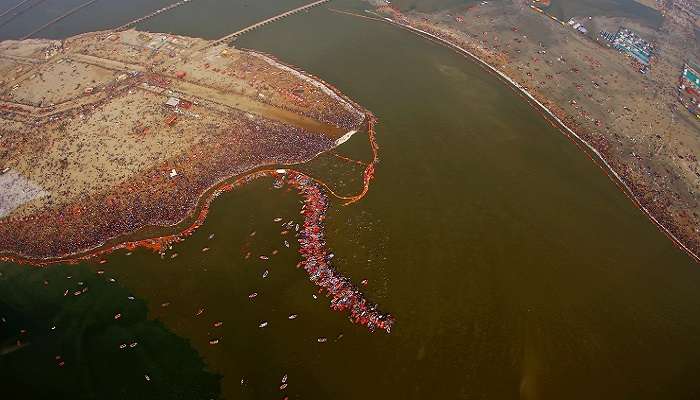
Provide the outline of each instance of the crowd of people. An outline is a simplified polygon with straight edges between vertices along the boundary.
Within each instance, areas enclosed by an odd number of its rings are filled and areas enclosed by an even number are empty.
[[[114,238],[136,231],[145,226],[171,226],[186,218],[195,209],[200,197],[207,189],[226,178],[266,165],[292,164],[307,161],[316,155],[332,148],[334,144],[331,138],[297,127],[259,117],[247,118],[230,114],[225,127],[209,136],[209,140],[194,144],[185,152],[163,164],[155,166],[123,182],[109,192],[89,194],[53,209],[46,209],[22,219],[7,218],[0,223],[0,248],[32,259],[62,257],[84,252]],[[168,175],[173,168],[178,172],[176,178]],[[58,226],[64,234],[58,236],[54,235]]]
[[[189,135],[192,130],[207,130],[206,139],[197,142],[195,135],[181,152],[173,146],[172,151],[175,156],[163,162],[152,157],[153,163],[108,190],[93,191],[88,185],[77,189],[79,198],[63,192],[47,190],[55,196],[62,196],[61,204],[45,206],[19,216],[11,216],[0,221],[0,247],[9,259],[24,258],[44,263],[49,259],[68,258],[97,248],[123,235],[127,235],[147,226],[171,226],[191,214],[203,193],[221,180],[267,165],[284,165],[302,163],[334,147],[334,136],[319,132],[312,132],[309,128],[235,110],[225,110],[204,101],[200,106],[202,115],[216,114],[216,122],[179,117],[176,127],[164,128],[138,124],[132,133],[135,146],[141,146],[146,135]],[[321,90],[309,79],[302,79],[254,56],[247,55],[243,58],[257,61],[262,70],[253,70],[260,75],[258,85],[285,82],[286,92],[304,86],[301,94],[315,105],[320,122],[348,130],[358,129],[364,118],[361,107],[337,93],[333,96],[327,93],[334,89]],[[93,85],[92,101],[84,106],[54,109],[49,121],[42,121],[44,131],[101,117],[100,111],[111,106],[111,102],[146,83],[152,87],[170,88],[170,78],[153,73],[132,73],[130,79],[120,79],[103,86]],[[109,155],[110,162],[121,168],[130,160],[122,155],[120,147],[119,152]],[[66,166],[57,162],[51,173],[64,174]],[[99,175],[112,174],[111,169],[100,166]],[[162,112],[166,116],[173,111],[164,106]],[[56,236],[57,226],[63,232]],[[302,114],[310,110],[294,110]],[[105,147],[104,152],[115,151]]]
[[[328,198],[322,190],[321,186],[302,174],[289,172],[289,182],[304,198],[304,204],[301,212],[304,217],[303,227],[299,230],[298,238],[302,260],[299,264],[309,275],[311,281],[325,291],[331,299],[331,308],[340,311],[349,311],[353,322],[366,326],[372,331],[378,328],[390,332],[395,320],[391,315],[381,313],[376,305],[368,302],[360,291],[355,288],[349,279],[338,273],[331,265],[332,254],[327,250],[324,234],[324,221],[329,202]]]
[[[256,96],[256,101],[306,116],[329,125],[341,128],[345,131],[353,130],[362,124],[365,116],[363,107],[348,98],[332,85],[320,79],[297,67],[288,65],[278,60],[273,55],[251,51],[242,54],[225,68],[221,69],[220,73],[243,80],[262,96]]]

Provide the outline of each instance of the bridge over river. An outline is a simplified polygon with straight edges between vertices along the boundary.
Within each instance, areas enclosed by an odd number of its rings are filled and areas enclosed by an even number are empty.
[[[319,0],[282,13],[259,22],[225,36],[209,44],[209,46],[214,46],[226,42],[251,31],[289,16],[314,7],[321,5],[330,1],[331,0]]]

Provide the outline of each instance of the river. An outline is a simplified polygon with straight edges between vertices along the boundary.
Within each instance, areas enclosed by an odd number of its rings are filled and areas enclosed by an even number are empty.
[[[295,242],[287,249],[274,218],[299,221],[299,196],[264,179],[218,197],[203,228],[173,249],[180,256],[171,260],[140,249],[129,256],[122,251],[109,257],[103,266],[95,263],[39,269],[0,263],[0,390],[29,398],[207,398],[246,399],[269,398],[340,399],[543,399],[698,398],[700,386],[696,378],[700,365],[700,267],[672,244],[624,195],[603,171],[505,84],[453,51],[385,23],[334,13],[326,7],[360,10],[365,6],[352,0],[340,0],[262,28],[236,41],[237,46],[265,51],[323,78],[376,114],[381,161],[367,197],[348,207],[333,201],[327,217],[327,237],[337,268],[358,283],[367,278],[364,294],[398,319],[392,334],[371,333],[331,309],[299,268]],[[190,4],[145,23],[140,28],[215,38],[270,14],[302,4],[297,1],[230,2],[221,0],[195,0]],[[44,32],[53,37],[117,25],[164,3],[123,1],[118,15],[97,4]],[[361,169],[328,154],[300,168],[349,194],[361,186]],[[343,155],[368,161],[370,153],[365,134],[359,133],[336,150]],[[16,37],[42,23],[27,13],[0,29],[0,38]],[[246,253],[270,255],[279,250],[269,261],[243,258]],[[16,350],[12,345],[18,336],[31,344]],[[0,11],[14,2],[0,0]],[[278,389],[286,373],[288,388]]]

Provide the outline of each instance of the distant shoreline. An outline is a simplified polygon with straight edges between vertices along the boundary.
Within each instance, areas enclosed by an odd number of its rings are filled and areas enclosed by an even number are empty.
[[[503,72],[470,51],[441,37],[413,26],[396,21],[390,18],[381,16],[377,20],[399,27],[454,50],[458,53],[475,61],[490,72],[506,82],[519,93],[525,96],[529,103],[540,111],[545,113],[545,118],[555,122],[555,126],[574,142],[585,146],[584,152],[605,171],[610,178],[633,203],[639,209],[656,225],[658,229],[668,237],[678,248],[686,253],[695,261],[700,263],[700,255],[696,254],[663,224],[642,204],[635,193],[610,164],[601,153],[561,120],[557,115],[530,93],[527,89]]]

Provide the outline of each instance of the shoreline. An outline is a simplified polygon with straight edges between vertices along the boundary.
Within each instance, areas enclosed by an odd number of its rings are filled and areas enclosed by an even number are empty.
[[[41,267],[58,264],[74,264],[109,255],[115,251],[125,249],[130,251],[140,248],[146,248],[163,254],[171,245],[182,241],[194,233],[205,221],[211,205],[215,199],[224,193],[229,192],[242,185],[263,177],[279,178],[289,172],[305,176],[325,188],[330,195],[340,200],[345,200],[344,205],[348,205],[364,197],[368,190],[369,182],[373,177],[374,166],[378,159],[378,147],[374,138],[376,118],[371,112],[365,110],[363,114],[364,118],[363,124],[367,124],[367,128],[370,138],[369,140],[373,150],[373,160],[368,163],[364,175],[364,187],[358,194],[351,196],[343,196],[336,193],[324,182],[294,169],[281,167],[273,169],[268,166],[257,167],[242,175],[235,175],[221,179],[202,192],[191,212],[174,224],[166,226],[145,225],[129,233],[106,239],[100,244],[89,249],[56,257],[36,257],[14,254],[0,254],[0,262],[6,262]],[[129,240],[130,236],[137,235],[140,231],[151,228],[173,229],[192,218],[192,222],[183,228],[172,233],[160,236],[155,236],[137,240]],[[303,164],[326,152],[321,152],[298,164]],[[358,130],[352,130],[342,137],[351,136]],[[345,141],[328,150],[333,150]],[[107,261],[101,259],[100,264]],[[348,99],[353,105],[355,103]]]
[[[376,20],[407,30],[434,42],[445,46],[458,53],[475,61],[489,72],[493,74],[510,85],[507,85],[526,98],[527,102],[537,110],[566,136],[578,146],[586,146],[582,150],[597,164],[616,185],[651,222],[672,241],[672,243],[696,262],[700,264],[700,256],[688,247],[639,201],[638,196],[614,169],[599,151],[563,122],[560,118],[519,83],[497,68],[493,66],[472,52],[448,40],[423,30],[404,23],[398,22],[388,17],[380,16]]]
[[[282,171],[291,171],[301,174],[303,173],[284,167],[285,164],[256,165],[244,172],[221,178],[200,193],[192,208],[177,222],[167,225],[145,224],[133,230],[107,238],[99,238],[96,245],[70,253],[46,257],[15,253],[8,251],[0,254],[0,262],[7,262],[37,266],[44,266],[63,263],[72,264],[104,256],[120,249],[150,248],[155,251],[163,251],[172,244],[183,240],[203,224],[211,204],[216,197],[243,184],[264,176],[274,176]],[[366,125],[369,132],[374,154],[374,161],[368,163],[367,169],[373,169],[377,156],[373,141],[375,118],[373,114],[344,94],[331,84],[301,69],[279,61],[275,57],[258,51],[241,49],[285,70],[321,89],[325,93],[341,103],[343,108],[355,115],[358,121],[357,125],[334,141],[332,147],[318,152],[307,158],[287,165],[297,165],[306,163],[322,154],[335,149],[349,139]],[[342,200],[358,201],[367,191],[370,178],[365,172],[365,187],[359,195],[343,196],[337,194],[325,183],[310,176],[310,178],[328,190],[332,196]],[[150,229],[155,229],[167,232],[174,229],[173,233],[150,237],[146,234],[144,239],[131,239]],[[191,220],[193,221],[181,229],[177,227]],[[9,217],[0,223],[13,220]]]
[[[222,178],[202,191],[191,210],[175,223],[168,225],[143,225],[131,231],[100,240],[98,245],[54,257],[35,257],[31,255],[8,252],[0,255],[0,261],[40,266],[61,263],[71,264],[103,256],[121,248],[133,249],[139,247],[144,247],[159,250],[188,236],[203,223],[213,200],[225,191],[229,191],[241,184],[256,179],[273,171],[274,164],[256,166],[244,172]],[[597,149],[579,135],[551,110],[523,86],[503,72],[472,52],[442,37],[411,25],[381,16],[377,18],[365,17],[384,22],[406,30],[446,47],[474,61],[488,72],[493,73],[521,96],[550,123],[586,153],[633,203],[643,213],[681,250],[700,264],[700,256],[688,247],[647,208],[641,202],[630,186]],[[290,71],[297,76],[310,82],[341,102],[345,108],[362,118],[360,126],[368,123],[373,131],[374,115],[340,92],[332,85],[299,68],[283,63],[271,55],[254,50],[245,50],[269,63]],[[342,196],[337,194],[323,182],[319,182],[335,197],[346,201],[346,205],[361,199],[367,192],[369,182],[372,178],[377,155],[375,138],[370,134],[370,143],[372,147],[375,161],[368,163],[364,176],[364,189],[356,196]],[[193,223],[172,234],[149,237],[139,240],[128,240],[147,229],[172,230],[185,223],[191,219]],[[358,129],[351,129],[334,142],[334,146],[295,164],[303,164],[323,153],[335,149],[351,137]]]
[[[297,170],[282,168],[280,169],[265,169],[247,174],[230,183],[219,183],[215,190],[211,191],[204,201],[201,209],[192,224],[178,233],[136,241],[129,241],[105,248],[83,256],[66,259],[49,260],[39,263],[27,262],[32,265],[43,266],[61,263],[72,264],[89,260],[94,257],[108,255],[117,250],[124,249],[130,251],[140,248],[150,248],[163,256],[174,244],[185,240],[204,224],[213,201],[223,193],[232,191],[241,186],[263,177],[273,178],[277,181],[283,181],[295,189],[302,198],[303,229],[297,234],[297,240],[300,246],[299,252],[303,260],[296,265],[309,275],[309,280],[330,298],[330,308],[335,311],[346,312],[350,315],[350,322],[367,327],[372,333],[377,329],[390,333],[396,319],[390,314],[384,314],[379,311],[377,305],[366,300],[363,293],[346,277],[331,265],[332,254],[325,244],[324,235],[324,223],[327,208],[330,202],[324,190],[324,183]],[[104,258],[99,264],[108,262]]]
[[[174,224],[165,226],[153,225],[145,225],[131,232],[105,239],[99,244],[90,248],[76,252],[55,257],[33,257],[29,255],[17,254],[0,254],[0,262],[5,262],[42,267],[61,263],[74,264],[110,254],[117,250],[124,249],[133,250],[137,248],[149,248],[157,252],[162,252],[171,245],[181,241],[192,234],[205,222],[210,206],[217,197],[242,185],[262,177],[270,177],[275,178],[289,171],[299,174],[303,173],[283,166],[276,168],[269,168],[274,166],[269,165],[256,167],[242,174],[226,177],[213,184],[201,193],[191,211]],[[140,231],[151,229],[159,229],[168,230],[173,229],[193,218],[193,222],[182,229],[166,235],[149,237],[137,240],[129,240],[129,238],[138,235]],[[344,199],[344,196],[339,196],[324,183],[314,178],[310,178],[323,186],[335,197]],[[304,164],[326,152],[320,152],[311,157],[296,164]],[[365,123],[374,117],[368,111],[365,115]],[[354,130],[345,134],[351,136],[358,130]],[[331,151],[345,141],[326,151]]]

